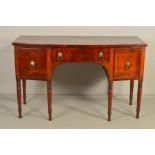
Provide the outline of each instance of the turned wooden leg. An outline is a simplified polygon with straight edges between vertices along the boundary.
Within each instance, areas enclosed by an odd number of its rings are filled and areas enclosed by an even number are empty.
[[[141,106],[141,102],[142,90],[142,80],[139,80],[138,82],[138,86],[137,99],[137,110],[136,117],[138,120],[140,111]]]
[[[48,104],[48,109],[49,117],[49,121],[53,120],[52,119],[52,92],[51,81],[47,81],[47,90]]]
[[[113,83],[109,83],[108,86],[108,121],[111,121],[112,107],[112,95]]]
[[[17,94],[18,106],[19,118],[22,118],[22,111],[21,98],[21,79],[17,79]]]
[[[134,80],[130,80],[130,101],[129,105],[132,105],[133,96],[134,84]]]
[[[26,104],[26,79],[22,79],[23,87],[23,103]]]

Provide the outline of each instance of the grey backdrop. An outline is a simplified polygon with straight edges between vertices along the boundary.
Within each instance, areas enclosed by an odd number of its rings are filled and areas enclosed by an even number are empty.
[[[154,80],[155,78],[155,27],[0,27],[0,94],[15,94],[16,92],[15,70],[14,65],[14,59],[13,46],[11,45],[12,41],[16,39],[20,35],[81,35],[79,36],[86,35],[99,35],[128,36],[138,36],[149,44],[146,53],[145,71],[144,84],[144,89],[143,93],[149,95],[155,95],[155,90],[154,92],[155,84]],[[53,93],[56,94],[96,95],[102,95],[106,93],[107,87],[107,79],[103,69],[99,65],[91,63],[70,63],[61,65],[55,70],[53,78]],[[30,94],[46,94],[46,83],[41,81],[28,81],[27,86],[27,92]],[[129,84],[128,80],[123,82],[114,82],[114,94],[129,94]],[[136,93],[137,84],[136,82],[135,93]]]

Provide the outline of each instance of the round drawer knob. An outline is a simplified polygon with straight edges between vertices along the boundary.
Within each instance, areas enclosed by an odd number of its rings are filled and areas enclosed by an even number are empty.
[[[100,59],[104,59],[104,54],[102,49],[99,53],[99,57]]]
[[[62,60],[62,52],[58,52],[57,56],[57,60],[60,60],[58,61]]]
[[[125,65],[125,69],[128,70],[131,66],[131,62],[129,61],[127,61]]]
[[[31,62],[30,60],[29,68],[31,69],[35,69],[36,67],[36,62],[32,60]]]

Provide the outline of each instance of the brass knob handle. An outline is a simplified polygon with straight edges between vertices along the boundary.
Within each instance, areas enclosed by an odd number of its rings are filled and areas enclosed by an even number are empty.
[[[125,65],[125,69],[128,70],[131,66],[131,62],[129,61],[127,61]]]
[[[36,67],[36,62],[32,60],[31,62],[30,60],[29,68],[31,69],[35,69]]]
[[[62,60],[62,52],[58,52],[57,57],[58,60]]]
[[[99,57],[100,59],[104,59],[104,54],[102,49],[99,53]]]

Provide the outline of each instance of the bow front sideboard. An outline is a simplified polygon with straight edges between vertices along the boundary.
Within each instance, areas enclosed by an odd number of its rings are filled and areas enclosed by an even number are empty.
[[[130,93],[129,102],[130,106],[132,103],[134,84],[134,80],[138,80],[137,103],[136,118],[139,118],[139,114],[141,105],[142,87],[144,71],[145,48],[147,44],[137,37],[133,36],[125,37],[99,36],[20,36],[12,43],[14,46],[15,63],[15,67],[17,86],[17,92],[18,106],[19,118],[22,118],[21,89],[21,80],[23,85],[23,101],[26,105],[26,80],[42,80],[47,81],[47,87],[48,109],[49,119],[51,122],[52,118],[52,75],[54,70],[58,65],[69,62],[84,62],[97,63],[104,69],[108,79],[108,121],[112,120],[111,119],[112,109],[112,99],[113,85],[114,81],[129,80],[130,82]]]

